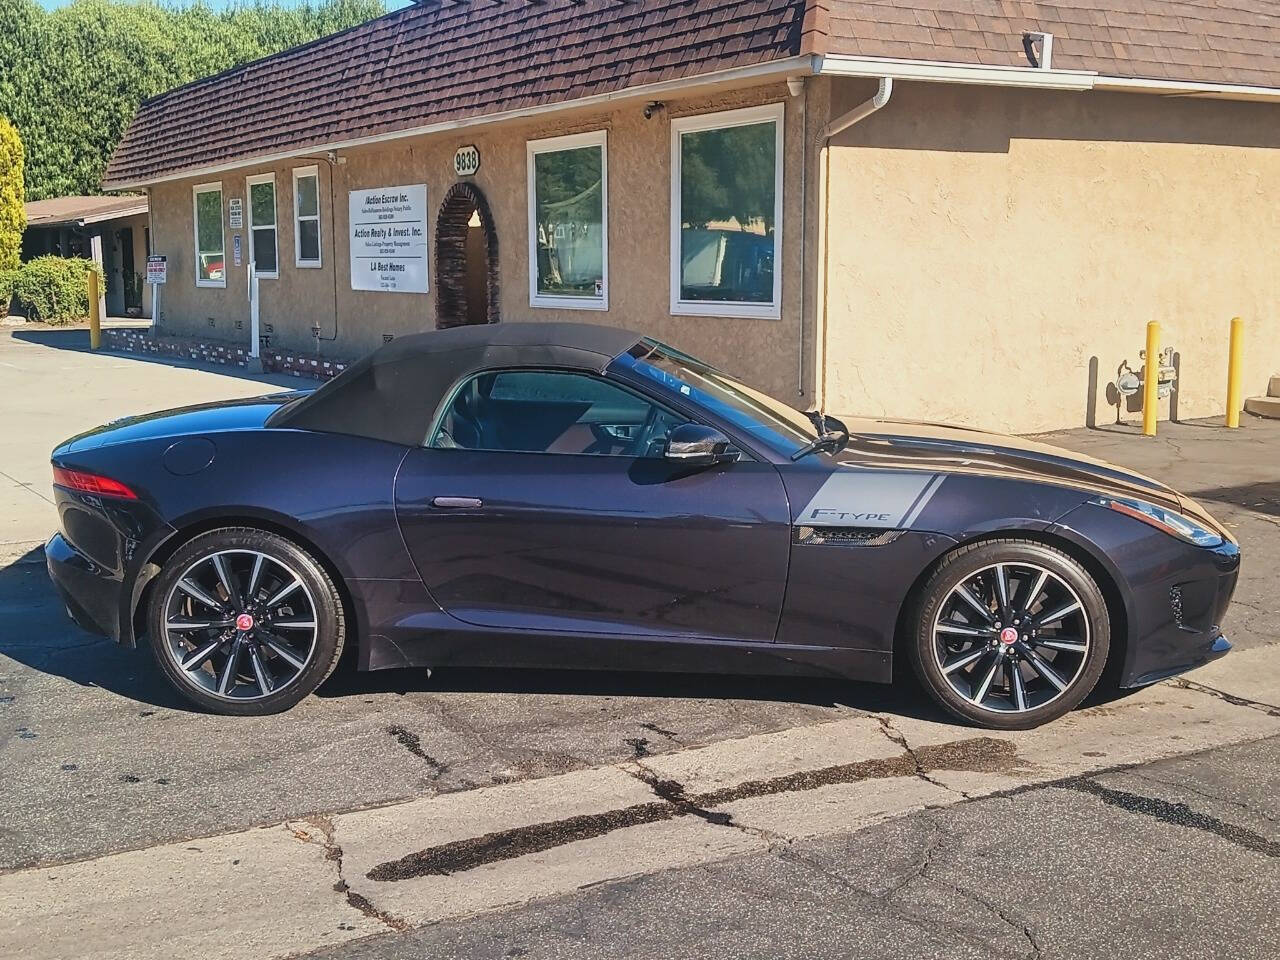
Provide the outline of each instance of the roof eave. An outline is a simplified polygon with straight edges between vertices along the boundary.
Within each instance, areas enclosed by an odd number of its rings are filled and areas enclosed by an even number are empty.
[[[1094,71],[1053,70],[1026,66],[995,66],[956,62],[896,59],[833,54],[817,58],[815,73],[830,76],[850,76],[931,82],[1081,91],[1126,92],[1170,96],[1280,103],[1280,88],[1101,75]]]
[[[47,218],[27,219],[27,228],[48,228],[70,226],[81,227],[119,219],[125,219],[147,214],[150,208],[146,202],[135,206],[122,209],[82,215],[66,215]]]

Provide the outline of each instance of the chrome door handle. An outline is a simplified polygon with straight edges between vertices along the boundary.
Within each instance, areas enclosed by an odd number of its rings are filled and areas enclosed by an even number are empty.
[[[433,507],[448,509],[455,509],[478,508],[482,507],[482,500],[478,498],[451,496],[437,496],[432,498],[430,502]]]

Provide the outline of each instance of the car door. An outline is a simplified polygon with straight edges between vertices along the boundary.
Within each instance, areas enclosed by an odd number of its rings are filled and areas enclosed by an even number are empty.
[[[461,384],[427,445],[408,454],[396,481],[396,508],[406,543],[425,584],[439,604],[454,617],[478,626],[610,634],[703,636],[754,641],[773,641],[785,592],[790,534],[787,499],[776,467],[747,457],[701,469],[666,462],[661,455],[667,430],[689,419],[628,388],[586,373],[546,370],[522,370],[482,373]]]

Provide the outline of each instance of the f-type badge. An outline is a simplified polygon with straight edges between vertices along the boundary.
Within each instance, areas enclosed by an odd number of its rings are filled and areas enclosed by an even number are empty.
[[[916,521],[945,478],[941,475],[915,472],[892,472],[846,469],[829,477],[800,514],[797,523],[812,527],[857,527],[907,529]]]

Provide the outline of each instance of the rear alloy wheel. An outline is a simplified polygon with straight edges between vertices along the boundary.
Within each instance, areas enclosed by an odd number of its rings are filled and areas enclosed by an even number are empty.
[[[179,692],[197,705],[216,712],[237,715],[265,715],[288,709],[313,691],[330,674],[342,651],[344,628],[341,602],[331,578],[307,552],[276,534],[249,528],[226,528],[202,534],[177,551],[164,566],[153,591],[150,624],[151,643],[158,664]]]
[[[1052,547],[1030,541],[1001,540],[966,547],[949,554],[925,586],[915,610],[916,633],[911,655],[921,681],[945,708],[968,721],[995,729],[1026,729],[1056,719],[1078,705],[1097,683],[1109,651],[1109,619],[1104,599],[1095,581],[1077,561]]]

